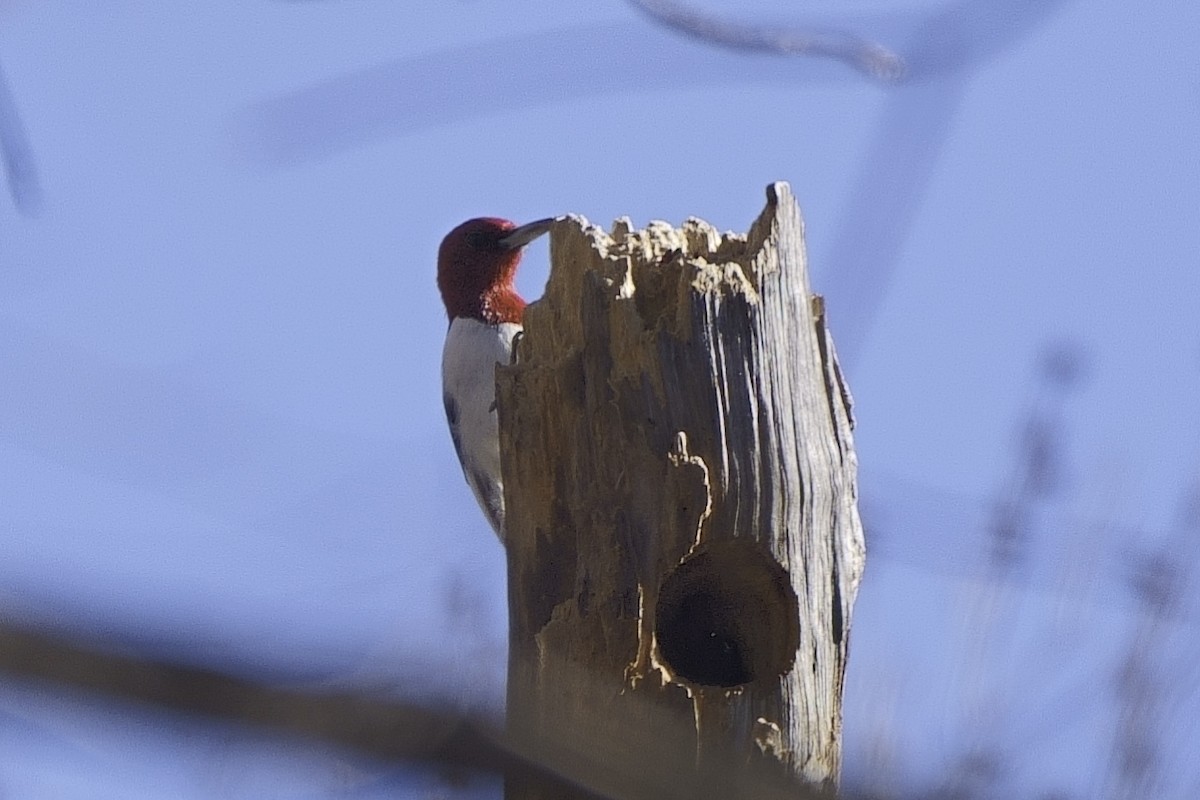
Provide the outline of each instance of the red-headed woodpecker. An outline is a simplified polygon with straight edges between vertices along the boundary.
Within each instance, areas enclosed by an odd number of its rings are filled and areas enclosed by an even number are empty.
[[[520,227],[505,219],[479,218],[462,223],[445,237],[439,249],[437,282],[450,322],[442,360],[443,398],[451,435],[468,485],[498,536],[504,541],[504,508],[495,389],[495,364],[511,364],[514,340],[521,331],[525,304],[514,288],[514,279],[524,246],[550,229],[553,219],[540,220]]]

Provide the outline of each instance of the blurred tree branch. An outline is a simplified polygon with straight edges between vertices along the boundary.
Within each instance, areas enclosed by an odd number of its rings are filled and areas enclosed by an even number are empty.
[[[41,191],[35,163],[27,137],[6,77],[0,67],[0,152],[11,196],[17,209],[26,214],[35,214],[40,205]]]
[[[886,81],[897,81],[905,75],[905,66],[902,59],[883,45],[844,31],[811,27],[791,28],[746,25],[705,15],[673,0],[627,0],[632,6],[664,26],[713,44],[733,49],[775,53],[781,55],[823,57],[841,61],[872,77]]]
[[[369,696],[349,694],[314,694],[280,689],[206,669],[166,663],[134,654],[123,654],[121,644],[87,643],[61,635],[0,622],[0,673],[11,678],[39,680],[107,695],[113,699],[147,704],[179,712],[202,714],[228,721],[272,728],[279,732],[310,736],[387,759],[410,759],[491,768],[501,756],[492,732],[479,722],[457,714]]]
[[[645,757],[638,763],[611,765],[589,746],[587,731],[544,731],[519,739],[503,732],[496,721],[463,711],[428,706],[371,694],[350,692],[321,694],[280,688],[207,669],[170,664],[139,655],[119,653],[120,645],[92,642],[0,621],[0,677],[46,682],[65,690],[83,690],[127,701],[323,741],[384,760],[418,762],[443,769],[530,773],[540,780],[579,788],[598,798],[667,800],[745,798],[802,800],[828,797],[767,770],[734,762],[734,758],[718,759],[718,767],[698,775],[693,764],[663,758],[654,744],[664,730],[630,732]]]

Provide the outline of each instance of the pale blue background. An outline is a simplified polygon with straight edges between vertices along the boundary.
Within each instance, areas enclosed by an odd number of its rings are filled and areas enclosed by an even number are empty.
[[[746,230],[772,180],[789,180],[806,213],[814,289],[824,293],[857,403],[862,492],[874,547],[854,626],[846,721],[847,777],[860,786],[891,778],[913,787],[945,781],[972,747],[1002,752],[1002,784],[1026,794],[1057,788],[1072,797],[1110,796],[1119,664],[1145,624],[1126,581],[1139,553],[1160,542],[1189,566],[1200,527],[1180,527],[1179,506],[1198,481],[1200,369],[1200,5],[1192,0],[974,3],[863,3],[712,2],[701,7],[755,23],[822,23],[871,35],[911,56],[913,82],[889,89],[838,63],[727,53],[657,29],[628,5],[543,0],[101,3],[20,1],[0,5],[0,57],[41,172],[40,213],[29,217],[0,202],[0,607],[6,615],[115,637],[149,653],[309,686],[364,685],[491,709],[503,702],[504,558],[463,483],[442,419],[438,367],[445,320],[433,282],[436,244],[457,221],[484,213],[524,221],[572,211],[595,221],[706,218],[721,228]],[[495,783],[450,790],[431,777],[21,685],[0,687],[0,796],[17,798],[497,796]],[[1162,685],[1153,728],[1162,760],[1158,798],[1200,794],[1196,591],[1186,584],[1177,613],[1155,629],[1152,666]],[[1031,414],[1053,421],[1061,491],[1035,509],[1026,561],[1003,581],[986,567],[988,506],[1017,480],[1021,427]],[[1046,348],[1079,355],[1083,378],[1059,395],[1039,383]],[[519,286],[534,298],[546,278],[545,243],[530,248]]]

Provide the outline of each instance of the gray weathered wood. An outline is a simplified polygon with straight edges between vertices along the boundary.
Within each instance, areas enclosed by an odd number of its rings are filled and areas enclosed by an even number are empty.
[[[840,770],[841,698],[851,611],[865,559],[857,496],[850,402],[825,325],[823,303],[809,291],[801,217],[787,183],[769,186],[767,207],[747,235],[719,234],[707,223],[691,218],[678,230],[659,222],[639,231],[619,219],[610,235],[575,216],[560,221],[551,234],[552,271],[544,298],[528,307],[516,365],[498,368],[497,383],[506,499],[510,618],[508,725],[515,732],[546,737],[563,747],[603,754],[618,769],[648,762],[693,764],[716,777],[765,766],[818,785],[834,786]],[[509,800],[563,795],[527,782],[509,781]]]

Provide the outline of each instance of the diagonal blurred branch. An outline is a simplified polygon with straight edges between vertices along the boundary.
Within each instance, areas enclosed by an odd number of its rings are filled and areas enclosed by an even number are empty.
[[[462,711],[426,706],[363,693],[318,694],[282,689],[210,670],[165,663],[135,655],[120,654],[100,643],[90,644],[0,621],[0,676],[49,682],[65,689],[82,689],[114,698],[315,739],[386,760],[421,762],[434,766],[526,774],[552,786],[573,786],[599,798],[671,800],[733,798],[812,800],[828,797],[757,765],[746,765],[733,757],[717,760],[716,769],[698,775],[691,763],[671,763],[656,746],[660,736],[672,735],[672,726],[691,722],[666,718],[654,730],[630,731],[627,756],[618,760],[591,747],[586,731],[545,730],[521,740],[501,731],[495,721]]]
[[[870,328],[888,292],[906,242],[972,76],[968,70],[1031,32],[1066,0],[1012,0],[1006,3],[972,0],[947,3],[923,19],[902,51],[910,80],[888,96],[836,230],[826,269],[819,277],[839,333],[839,348],[843,362],[851,372],[870,334]]]
[[[616,96],[624,92],[767,83],[795,87],[848,82],[835,60],[850,63],[867,72],[877,67],[901,66],[905,82],[967,71],[1017,44],[1066,0],[957,0],[927,11],[894,12],[880,15],[828,17],[828,24],[800,23],[791,29],[740,25],[697,15],[672,0],[629,0],[665,30],[632,27],[626,22],[566,26],[437,50],[356,70],[251,104],[233,115],[229,132],[234,148],[254,162],[278,166],[325,156],[362,142],[417,133],[435,126],[591,97]],[[865,36],[845,32],[852,28],[887,30],[889,39],[909,43],[898,55]],[[823,56],[823,58],[766,59],[767,54]],[[730,59],[729,48],[747,55]]]
[[[827,297],[831,318],[838,332],[839,354],[848,371],[854,369],[870,335],[872,325],[886,297],[908,238],[967,86],[965,77],[951,77],[903,86],[887,98],[833,234],[831,248],[817,282]]]
[[[233,722],[270,727],[278,731],[315,737],[386,759],[409,759],[488,768],[501,760],[500,750],[488,728],[464,716],[376,698],[346,694],[317,695],[279,689],[205,669],[175,665],[116,652],[117,645],[87,644],[58,635],[0,622],[0,672],[11,678],[33,679],[109,695],[113,698],[161,707],[179,712],[203,714]]]
[[[32,151],[6,77],[0,67],[0,157],[3,161],[10,193],[17,209],[26,214],[36,213],[40,206],[41,196],[40,184]]]
[[[823,57],[841,61],[872,77],[887,81],[899,80],[905,73],[903,59],[882,45],[845,31],[812,27],[790,28],[746,25],[705,15],[672,0],[627,0],[630,4],[662,25],[707,42],[732,49],[775,53],[781,55]]]
[[[233,115],[229,132],[234,150],[254,162],[271,166],[289,165],[325,156],[368,141],[408,135],[442,125],[590,98],[619,96],[624,92],[754,84],[800,86],[845,81],[845,76],[835,63],[800,59],[773,59],[771,68],[764,68],[765,57],[730,58],[729,54],[647,26],[643,31],[624,22],[567,26],[442,49],[383,62],[326,79],[252,103]]]

